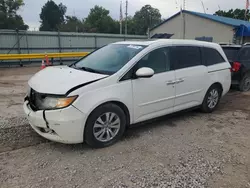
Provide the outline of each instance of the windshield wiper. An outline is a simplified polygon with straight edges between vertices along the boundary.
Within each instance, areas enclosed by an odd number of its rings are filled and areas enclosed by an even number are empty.
[[[102,72],[88,67],[77,67],[78,69],[83,70],[89,72],[95,73],[104,74]]]

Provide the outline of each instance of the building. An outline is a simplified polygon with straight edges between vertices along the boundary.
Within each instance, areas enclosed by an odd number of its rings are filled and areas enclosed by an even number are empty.
[[[160,38],[183,39],[181,38],[190,39],[203,40],[207,41],[216,42],[237,43],[238,44],[242,42],[250,42],[250,22],[241,20],[224,17],[202,13],[195,12],[191,11],[184,10],[181,12],[179,12],[164,21],[150,30],[150,38]]]

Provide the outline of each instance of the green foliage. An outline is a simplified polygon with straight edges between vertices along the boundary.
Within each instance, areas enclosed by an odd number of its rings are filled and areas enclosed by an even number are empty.
[[[97,5],[91,9],[89,14],[86,19],[82,20],[74,16],[65,16],[67,8],[61,4],[57,5],[51,0],[49,0],[43,7],[40,15],[41,21],[41,25],[40,30],[43,31],[58,31],[58,30],[66,32],[80,32],[99,33],[103,33],[120,34],[120,21],[111,18],[109,10]],[[146,5],[140,9],[142,10],[136,12],[134,16],[128,16],[127,21],[128,34],[133,34],[146,35],[148,28],[152,27],[161,22],[161,15],[158,9],[153,8],[149,5]],[[123,27],[122,29],[124,35],[125,27],[125,19],[122,23]]]
[[[84,24],[84,20],[81,20],[74,16],[66,16],[66,20],[65,23],[60,26],[60,31],[67,32],[85,32],[86,30]]]
[[[64,23],[65,18],[65,14],[68,8],[61,3],[58,6],[53,0],[49,0],[42,8],[40,16],[41,22],[40,31],[58,31],[58,30]]]
[[[96,5],[95,7],[91,9],[89,14],[85,21],[86,27],[89,32],[106,33],[116,33],[117,25],[117,23],[113,20],[109,14],[109,11],[102,7]]]
[[[135,34],[145,35],[147,32],[148,28],[150,28],[160,23],[161,21],[161,15],[158,9],[154,8],[149,5],[146,5],[142,7],[141,10],[136,12],[134,16],[134,23],[137,27],[135,31]]]
[[[250,18],[250,14],[248,9],[246,19],[245,18],[245,9],[229,9],[231,10],[227,11],[220,10],[216,12],[215,13],[214,15],[222,16],[236,19],[245,20],[249,20]]]
[[[25,25],[21,16],[17,14],[17,10],[18,11],[20,7],[24,5],[23,0],[0,0],[0,29],[13,29],[26,30],[28,29],[28,25]]]

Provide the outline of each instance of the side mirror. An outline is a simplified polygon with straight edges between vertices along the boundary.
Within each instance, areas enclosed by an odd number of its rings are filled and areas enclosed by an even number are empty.
[[[147,67],[143,67],[139,69],[136,71],[136,76],[139,78],[149,78],[153,76],[154,74],[154,70],[150,68]]]

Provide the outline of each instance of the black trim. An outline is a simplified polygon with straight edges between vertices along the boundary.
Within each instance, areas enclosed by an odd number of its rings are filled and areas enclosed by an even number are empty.
[[[66,92],[66,96],[67,96],[72,92],[80,88],[93,83],[108,77],[109,76],[105,77],[92,81],[82,84],[79,85],[72,88],[68,91]]]
[[[50,129],[49,124],[46,118],[45,114],[45,110],[43,110],[43,118],[46,124],[46,126],[48,129],[49,127]]]
[[[221,69],[213,71],[208,71],[208,73],[216,72],[224,70],[229,70],[231,68],[223,68],[225,69]]]

